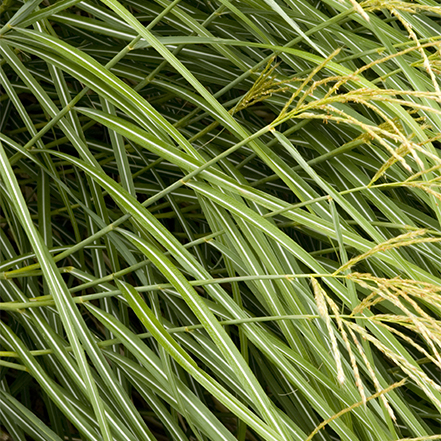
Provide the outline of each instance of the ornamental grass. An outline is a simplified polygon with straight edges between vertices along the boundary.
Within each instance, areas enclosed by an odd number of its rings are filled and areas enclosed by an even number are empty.
[[[4,0],[0,6],[0,105],[0,439],[6,441],[399,441],[441,440],[441,3],[436,0],[27,0]]]

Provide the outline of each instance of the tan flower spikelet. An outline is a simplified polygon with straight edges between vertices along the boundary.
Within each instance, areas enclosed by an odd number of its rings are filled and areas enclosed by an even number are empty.
[[[351,315],[359,314],[365,309],[383,301],[389,301],[402,311],[403,315],[383,314],[378,314],[368,318],[378,323],[392,333],[398,336],[416,349],[436,365],[441,367],[441,323],[429,314],[422,308],[417,300],[423,300],[426,304],[430,304],[437,310],[441,312],[441,304],[440,297],[441,287],[430,283],[396,277],[391,279],[375,277],[369,274],[353,273],[347,276],[356,283],[372,291],[353,311]],[[395,327],[390,326],[386,323],[398,325],[412,332],[424,340],[427,346],[426,348]]]
[[[441,92],[434,72],[433,71],[430,62],[426,53],[422,47],[421,49],[421,45],[417,36],[413,30],[411,24],[406,21],[400,12],[398,8],[394,7],[389,3],[388,7],[392,14],[393,15],[398,18],[398,19],[408,32],[410,37],[416,44],[423,59],[423,64],[431,79],[435,90],[439,93]]]
[[[434,435],[426,436],[414,438],[402,438],[396,441],[426,441],[437,440],[441,439],[441,434],[438,434]]]
[[[367,288],[372,290],[372,292],[364,299],[352,310],[351,315],[353,316],[359,314],[361,314],[365,309],[369,309],[373,306],[383,301],[384,299],[380,296],[377,293],[377,289],[376,289],[372,287],[367,284],[362,284]]]
[[[379,393],[382,389],[381,385],[376,375],[374,370],[371,365],[361,345],[352,329],[349,327],[348,329],[355,344],[364,362],[374,384],[377,393]],[[396,417],[388,401],[384,395],[381,395],[381,399],[388,413],[393,421],[395,421]],[[364,329],[359,327],[357,328]]]
[[[296,78],[293,78],[285,80],[276,80],[275,70],[281,63],[273,64],[274,56],[267,64],[251,88],[234,108],[230,110],[230,114],[234,114],[269,98],[275,93],[285,92],[288,88],[288,84],[300,80]]]
[[[398,248],[404,246],[408,246],[421,243],[430,242],[436,242],[441,241],[441,238],[437,237],[420,237],[427,233],[427,229],[418,229],[420,230],[411,231],[398,236],[381,243],[364,253],[353,258],[339,268],[334,274],[340,273],[353,266],[360,261],[372,256],[376,253]]]
[[[439,353],[435,346],[435,344],[441,347],[441,343],[435,336],[430,329],[421,318],[426,319],[434,330],[435,330],[439,333],[441,332],[441,328],[435,319],[429,315],[405,292],[401,292],[400,295],[410,303],[414,308],[419,315],[417,316],[404,307],[402,309],[412,320],[415,326],[431,348],[439,362],[441,365],[441,358]]]
[[[327,296],[316,279],[313,276],[311,279],[315,295],[315,298],[320,316],[322,317],[326,324],[330,339],[331,343],[332,351],[335,359],[337,371],[337,380],[339,384],[343,385],[345,381],[345,377],[342,365],[341,354],[338,348],[338,344],[334,330],[332,326],[330,316],[329,316],[325,298]]]
[[[314,429],[305,441],[310,441],[321,429],[334,420],[340,417],[346,413],[349,412],[363,404],[366,404],[363,401],[356,403],[349,407],[342,410],[332,417],[324,421]],[[399,382],[395,383],[388,387],[380,391],[369,397],[366,401],[370,401],[377,398],[382,396],[385,394],[390,392],[395,389],[404,385],[406,381],[405,378]]]
[[[353,370],[356,385],[360,395],[362,399],[363,404],[366,404],[366,397],[356,359],[352,350],[344,325],[343,321],[340,316],[336,303],[327,295],[326,299],[336,319],[337,324],[339,330],[341,334],[350,358],[351,366]]]
[[[434,404],[441,410],[441,403],[432,392],[431,387],[441,393],[441,387],[435,382],[422,370],[411,363],[405,358],[391,350],[376,338],[365,330],[365,329],[352,322],[347,322],[348,327],[356,332],[371,343],[392,361],[420,387],[424,391],[427,396],[431,398]]]
[[[325,122],[343,123],[357,127],[364,133],[357,138],[370,142],[374,141],[382,146],[390,154],[390,158],[380,167],[369,185],[371,186],[391,167],[398,162],[412,175],[416,172],[406,158],[409,154],[421,173],[424,170],[423,156],[430,156],[430,149],[421,148],[426,141],[421,141],[414,128],[409,131],[409,124],[390,116],[380,109],[378,101],[402,106],[409,115],[417,114],[412,120],[418,124],[420,131],[426,131],[425,117],[421,117],[421,112],[438,117],[441,113],[437,107],[419,103],[419,99],[441,102],[441,92],[434,72],[441,60],[433,59],[440,56],[441,41],[420,42],[409,23],[404,20],[400,11],[415,13],[423,11],[441,15],[441,8],[387,0],[375,1],[368,0],[359,4],[356,0],[340,0],[341,4],[350,2],[355,10],[367,20],[369,20],[367,13],[385,8],[395,15],[409,33],[414,45],[380,58],[375,59],[349,74],[345,75],[324,76],[324,78],[315,79],[323,70],[338,54],[338,49],[316,66],[291,96],[282,110],[271,123],[272,128],[289,119],[317,119]],[[411,52],[419,52],[422,59],[417,61],[428,73],[433,85],[433,91],[405,90],[384,89],[376,86],[360,87],[359,83],[361,74],[370,69]],[[383,122],[370,125],[362,122],[343,111],[335,104],[347,104],[354,103],[367,108],[380,117]],[[332,83],[324,95],[315,94],[316,89]],[[341,90],[342,86],[349,90],[345,92]],[[436,54],[430,54],[432,49],[436,50]],[[378,78],[385,81],[388,76]],[[353,84],[349,87],[349,83],[356,83],[356,89]],[[408,97],[416,97],[415,101]]]
[[[436,359],[427,351],[423,347],[417,343],[411,338],[403,333],[381,321],[380,322],[381,326],[388,330],[390,332],[398,336],[409,344],[415,348],[432,362],[437,365],[441,368],[437,359]],[[408,326],[401,321],[399,321],[399,318],[394,319],[390,318],[393,323],[400,323],[404,327],[406,327],[411,330],[415,330],[412,326]],[[406,317],[403,317],[404,320],[410,320]],[[375,319],[381,319],[380,317],[376,316]]]
[[[361,5],[355,0],[348,0],[351,5],[353,6],[354,10],[362,16],[365,20],[369,22],[370,21],[369,17]],[[345,0],[339,0],[341,4],[342,3],[345,3]]]

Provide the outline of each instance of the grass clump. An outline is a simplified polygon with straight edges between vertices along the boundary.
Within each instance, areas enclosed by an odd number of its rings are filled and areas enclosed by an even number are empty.
[[[0,7],[0,75],[2,82],[0,130],[0,406],[2,440],[35,440],[324,441],[441,440],[441,399],[440,130],[441,6],[435,1],[226,1],[54,0],[3,1]]]

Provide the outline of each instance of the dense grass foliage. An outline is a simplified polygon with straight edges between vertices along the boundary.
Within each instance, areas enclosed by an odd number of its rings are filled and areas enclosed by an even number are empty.
[[[441,439],[441,154],[441,6],[438,0],[239,0],[3,0],[0,9],[1,132],[0,137],[0,438],[4,440],[174,441],[377,441]]]

